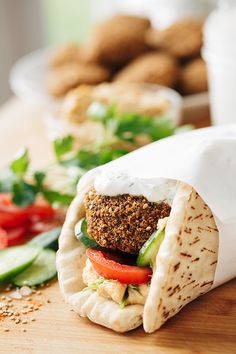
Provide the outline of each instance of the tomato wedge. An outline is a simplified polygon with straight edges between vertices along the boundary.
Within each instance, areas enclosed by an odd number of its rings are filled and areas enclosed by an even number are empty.
[[[51,205],[46,202],[40,201],[41,202],[37,202],[31,205],[26,208],[25,209],[26,214],[30,217],[31,216],[37,216],[44,219],[45,218],[51,218],[54,216],[55,212],[55,211],[51,206]]]
[[[8,247],[19,245],[20,245],[26,242],[27,240],[26,236],[27,230],[25,227],[16,227],[18,228],[8,229],[7,232],[7,237],[8,241],[7,243]]]
[[[3,209],[1,205],[0,207],[0,227],[7,228],[11,228],[21,226],[23,225],[27,222],[28,218],[24,211],[25,210],[16,210],[16,209],[11,207],[9,208]]]
[[[51,206],[51,205],[44,201],[38,201],[31,205],[25,208],[20,207],[13,204],[10,194],[6,193],[0,193],[0,227],[7,228],[12,228],[21,226],[25,226],[25,223],[33,218],[39,218],[40,220],[49,219],[53,218],[55,214],[55,210]]]
[[[8,240],[6,231],[4,229],[0,228],[0,249],[2,249],[6,248],[8,244]]]
[[[107,252],[101,251],[94,249],[90,248],[85,252],[92,263],[96,271],[102,276],[107,279],[111,279],[116,280],[124,284],[142,284],[146,283],[150,280],[152,273],[151,268],[147,267],[142,267],[144,268],[119,263],[114,259],[118,258]]]

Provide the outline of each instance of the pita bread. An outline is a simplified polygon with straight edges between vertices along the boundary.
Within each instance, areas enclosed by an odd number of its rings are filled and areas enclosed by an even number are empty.
[[[147,332],[152,332],[159,328],[169,318],[175,315],[181,308],[194,299],[210,290],[213,283],[218,256],[219,237],[217,228],[211,211],[198,194],[192,187],[183,183],[179,183],[178,189],[174,199],[171,212],[165,230],[165,237],[156,258],[156,267],[152,279],[149,294],[144,309],[144,330]]]
[[[57,255],[57,265],[59,285],[62,294],[66,302],[71,305],[75,312],[83,317],[87,317],[94,322],[118,332],[126,332],[142,325],[143,309],[143,305],[131,305],[127,306],[123,309],[116,303],[111,300],[106,299],[100,296],[94,291],[82,290],[87,286],[83,283],[82,276],[82,272],[86,261],[85,246],[76,239],[74,233],[74,228],[79,219],[85,216],[85,211],[83,207],[83,201],[85,193],[88,189],[80,192],[74,200],[69,208],[67,215],[59,240],[59,249]]]
[[[96,291],[84,290],[85,286],[82,279],[82,271],[86,263],[85,246],[74,237],[74,228],[79,219],[85,215],[83,204],[84,195],[92,187],[92,180],[84,189],[79,191],[78,195],[71,204],[59,240],[59,250],[57,256],[58,279],[61,291],[64,298],[80,316],[88,318],[94,322],[119,332],[129,331],[137,327],[143,322],[145,331],[152,332],[159,328],[166,320],[176,314],[186,304],[209,290],[213,282],[216,267],[218,251],[218,232],[211,211],[197,193],[188,185],[180,183],[174,199],[170,216],[167,222],[165,237],[156,258],[156,263],[147,300],[144,306],[140,305],[129,305],[122,309],[114,302],[98,295]]]

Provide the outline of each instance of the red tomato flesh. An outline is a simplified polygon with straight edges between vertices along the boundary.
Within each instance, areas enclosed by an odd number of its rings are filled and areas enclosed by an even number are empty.
[[[8,244],[8,240],[6,231],[4,229],[0,228],[0,249],[2,249],[6,248]]]
[[[151,278],[152,272],[151,268],[147,267],[140,267],[123,264],[117,262],[117,257],[112,255],[107,252],[101,251],[94,249],[90,248],[85,252],[92,263],[96,271],[102,276],[107,279],[111,279],[116,280],[124,284],[143,284],[148,282]]]
[[[6,247],[6,239],[8,246],[12,246],[22,244],[26,242],[31,238],[39,233],[47,231],[62,224],[64,219],[64,212],[60,210],[55,210],[48,202],[41,200],[27,207],[19,207],[12,202],[11,193],[0,193],[0,231],[0,248]]]
[[[27,229],[24,227],[17,227],[19,228],[8,229],[7,232],[7,237],[8,241],[7,243],[8,247],[19,245],[20,245],[26,242],[29,239],[26,237]]]

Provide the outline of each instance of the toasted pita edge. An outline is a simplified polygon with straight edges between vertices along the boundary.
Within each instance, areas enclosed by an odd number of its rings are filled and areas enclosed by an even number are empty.
[[[147,300],[144,307],[144,316],[143,320],[144,330],[150,333],[161,327],[163,323],[180,311],[182,307],[192,301],[199,296],[209,291],[213,283],[218,257],[219,235],[212,212],[196,191],[189,185],[180,182],[174,199],[171,212],[166,227],[164,240],[156,257],[156,264]]]

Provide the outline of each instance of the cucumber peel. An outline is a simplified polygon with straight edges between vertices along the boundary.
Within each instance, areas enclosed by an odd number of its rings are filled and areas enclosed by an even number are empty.
[[[32,287],[38,285],[47,281],[54,277],[57,273],[56,268],[56,252],[50,249],[43,249],[33,263],[26,269],[10,281],[17,286],[24,286],[24,285]]]
[[[4,282],[9,280],[18,274],[23,271],[32,264],[41,251],[41,247],[28,245],[12,247],[0,251],[0,282]]]
[[[35,237],[30,241],[29,240],[28,245],[34,245],[39,246],[43,248],[48,248],[52,249],[56,251],[58,248],[58,238],[61,232],[62,227],[58,227],[53,229],[42,233]]]
[[[155,262],[155,258],[158,252],[165,235],[165,229],[162,228],[158,230],[153,232],[153,233],[149,238],[143,245],[139,252],[137,259],[137,266],[142,267],[148,266],[151,265],[152,267]]]
[[[82,218],[84,219],[79,220],[75,227],[75,235],[77,239],[87,247],[90,248],[101,248],[101,247],[96,241],[91,238],[87,231],[87,223],[86,218]]]

